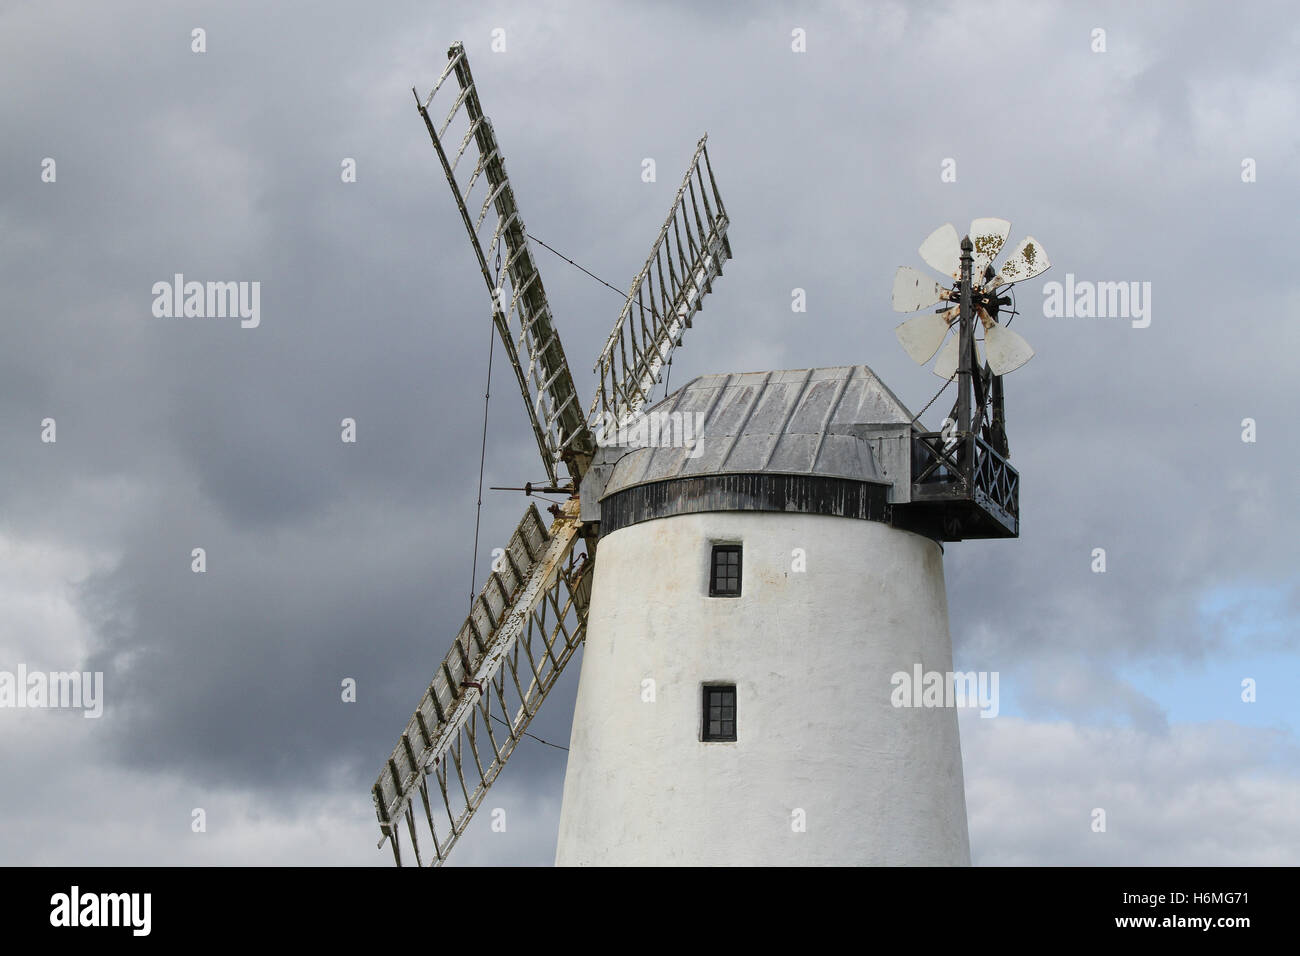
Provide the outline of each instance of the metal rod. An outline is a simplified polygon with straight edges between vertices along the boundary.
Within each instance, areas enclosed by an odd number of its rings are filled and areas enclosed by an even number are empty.
[[[972,302],[972,281],[971,277],[973,244],[969,236],[964,236],[961,242],[960,272],[959,351],[958,382],[959,386],[957,427],[959,435],[964,437],[971,430],[971,372],[970,351],[973,345],[972,336],[973,315]]]

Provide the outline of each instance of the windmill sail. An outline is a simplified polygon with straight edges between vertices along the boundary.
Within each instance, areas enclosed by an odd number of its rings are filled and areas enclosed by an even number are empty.
[[[416,863],[441,866],[585,635],[595,543],[592,527],[581,525],[577,496],[568,499],[548,531],[531,505],[434,676],[372,790],[383,843],[388,842],[400,866],[404,830]],[[493,321],[513,365],[548,477],[557,486],[557,464],[563,461],[576,488],[591,462],[596,439],[582,412],[490,121],[483,114],[462,45],[450,49],[448,66],[427,98],[416,102],[439,157],[493,301]],[[669,214],[597,364],[602,383],[588,416],[595,422],[605,410],[622,419],[642,406],[666,361],[731,252],[726,236],[728,222],[701,139]],[[435,127],[429,106],[452,75],[459,89],[440,127]],[[456,172],[472,143],[478,158],[463,186]],[[457,138],[450,131],[458,120],[465,127],[454,153],[445,147]],[[491,239],[482,239],[484,222],[492,222]],[[582,538],[586,553],[578,557],[574,547]],[[482,182],[481,199],[472,192]]]
[[[401,836],[405,829],[417,865],[442,865],[584,636],[590,590],[590,562],[574,559],[574,546],[578,538],[577,503],[573,501],[547,531],[535,506],[529,505],[501,560],[474,602],[473,608],[372,789],[383,842],[390,841],[397,865],[402,865]]]
[[[645,263],[633,281],[625,304],[593,369],[600,375],[598,390],[590,408],[588,422],[594,430],[611,419],[619,426],[644,405],[671,353],[712,287],[712,280],[721,276],[723,262],[732,257],[727,232],[729,223],[707,156],[707,135],[701,138],[665,221]]]
[[[483,113],[462,43],[455,43],[448,51],[449,63],[426,100],[417,103],[452,190],[493,303],[493,320],[510,357],[551,485],[559,485],[555,465],[563,460],[573,480],[580,480],[594,450],[594,439],[584,420],[574,382],[555,328],[547,299],[491,122]],[[459,90],[441,126],[436,128],[428,109],[448,78],[454,74]],[[456,171],[472,143],[477,160],[463,187]],[[454,154],[449,156],[444,144],[454,142],[448,132],[465,128]],[[482,230],[486,222],[492,224],[492,232],[485,244]],[[481,199],[472,192],[481,181]]]

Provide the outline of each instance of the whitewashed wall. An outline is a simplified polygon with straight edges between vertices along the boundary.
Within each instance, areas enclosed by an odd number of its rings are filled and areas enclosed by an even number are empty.
[[[564,790],[557,864],[969,864],[969,851],[956,712],[892,707],[890,676],[897,671],[952,669],[941,548],[931,540],[875,522],[823,516],[738,512],[675,516],[621,529],[601,541]],[[701,683],[727,680],[737,684],[738,741],[701,742]],[[711,544],[744,544],[742,597],[713,599],[707,595]],[[807,571],[791,570],[796,547],[806,552]],[[644,680],[654,680],[655,702],[643,702]],[[794,832],[795,810],[806,815],[806,832]]]

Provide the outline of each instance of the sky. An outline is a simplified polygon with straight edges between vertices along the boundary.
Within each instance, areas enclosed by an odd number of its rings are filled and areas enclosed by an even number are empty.
[[[1293,424],[1300,296],[1288,210],[1300,209],[1300,18],[1288,3],[837,3],[771,4],[72,2],[0,2],[0,283],[6,291],[0,358],[0,670],[103,672],[104,714],[0,707],[0,864],[385,865],[369,789],[464,616],[468,595],[527,503],[515,492],[484,492],[479,567],[471,568],[491,304],[411,94],[437,80],[451,42],[463,40],[529,231],[619,289],[641,268],[698,137],[706,131],[735,254],[672,362],[674,384],[708,373],[867,364],[914,410],[942,384],[898,347],[889,300],[893,274],[937,225],[999,215],[1044,244],[1054,268],[1018,289],[1016,327],[1038,354],[1007,379],[1008,436],[1021,483],[1021,538],[948,545],[945,563],[956,669],[1000,673],[999,716],[960,715],[972,855],[975,865],[1300,863],[1300,608]],[[548,865],[553,861],[565,752],[525,740],[487,798],[510,822],[500,834],[481,813],[455,851],[454,864]],[[543,249],[535,249],[559,331],[583,397],[621,297]],[[541,477],[533,439],[497,348],[484,484],[515,485]],[[260,283],[259,321],[155,316],[153,285],[174,277]],[[1077,282],[1137,282],[1151,305],[1148,318],[1052,316],[1044,288]],[[576,658],[530,730],[566,745],[579,666]],[[340,441],[342,419],[356,420],[357,442]],[[922,421],[937,428],[943,400]]]

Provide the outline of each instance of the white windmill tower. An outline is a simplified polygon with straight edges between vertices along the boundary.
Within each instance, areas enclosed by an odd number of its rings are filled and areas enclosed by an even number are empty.
[[[567,769],[557,857],[558,864],[969,863],[960,749],[954,710],[893,707],[890,677],[914,669],[952,671],[940,541],[1018,535],[1018,476],[1005,461],[1000,372],[976,365],[974,318],[991,330],[1006,299],[997,294],[1026,260],[1024,246],[999,275],[972,282],[972,262],[986,265],[998,249],[958,247],[954,264],[932,235],[922,254],[955,282],[950,289],[901,269],[894,304],[905,311],[954,300],[959,307],[900,326],[900,339],[921,362],[938,350],[950,324],[958,327],[954,427],[929,434],[866,366],[700,377],[643,412],[667,359],[730,255],[726,218],[702,138],[668,215],[596,365],[601,385],[584,419],[490,122],[485,118],[460,44],[434,90],[419,106],[464,220],[493,303],[493,320],[516,371],[552,490],[571,494],[548,528],[530,505],[373,788],[380,829],[400,865],[403,830],[418,862],[441,865],[579,644],[586,640]],[[1019,337],[1004,329],[985,336],[989,359],[1001,370],[1025,358]],[[451,74],[460,88],[442,128],[435,128],[427,107]],[[472,142],[479,160],[463,188],[454,171]],[[466,127],[454,156],[443,145],[458,116]],[[471,218],[469,192],[480,178],[486,183],[477,219]],[[490,212],[496,227],[485,246],[478,232]],[[488,265],[494,252],[505,256],[495,275]]]

